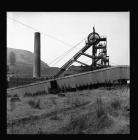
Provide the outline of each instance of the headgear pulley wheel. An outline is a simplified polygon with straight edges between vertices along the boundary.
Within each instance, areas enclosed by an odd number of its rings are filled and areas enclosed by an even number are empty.
[[[89,44],[93,44],[94,42],[95,45],[99,43],[99,41],[100,37],[98,33],[94,32],[93,32],[89,34],[88,37],[88,42]]]

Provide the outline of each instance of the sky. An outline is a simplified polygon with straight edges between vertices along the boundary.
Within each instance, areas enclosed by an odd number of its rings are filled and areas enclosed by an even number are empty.
[[[87,36],[93,31],[93,26],[95,27],[95,31],[101,36],[107,37],[107,54],[109,57],[109,63],[112,65],[130,65],[130,12],[7,12],[7,47],[26,50],[33,53],[34,49],[34,33],[38,31],[41,33],[41,59],[50,66],[56,67],[60,67],[66,63],[69,59],[83,47],[85,46],[85,41],[87,40]],[[79,60],[90,65],[92,60],[86,56],[82,56],[77,60]],[[79,44],[71,51],[67,55],[63,55],[69,51],[74,45]],[[90,55],[92,51],[91,48],[86,52]],[[73,65],[81,65],[78,63],[73,63]]]

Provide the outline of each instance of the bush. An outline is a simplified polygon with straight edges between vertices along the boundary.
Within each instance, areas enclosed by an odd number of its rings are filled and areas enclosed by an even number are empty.
[[[70,130],[74,133],[80,134],[78,133],[80,133],[85,129],[87,128],[87,124],[86,123],[87,121],[84,116],[84,118],[82,117],[80,117],[80,118],[72,120],[71,121],[70,125],[68,126]]]
[[[28,103],[32,108],[41,109],[40,104],[40,98],[38,101],[34,101],[32,100],[28,101]]]
[[[99,118],[106,114],[105,109],[104,109],[101,97],[98,97],[97,100],[96,104],[97,104],[96,112],[97,116],[97,118]]]
[[[120,99],[114,99],[112,103],[111,102],[111,107],[116,110],[121,108],[121,103]]]
[[[11,101],[14,101],[12,102],[17,101],[21,101],[18,95],[16,93],[12,98],[11,96]]]
[[[34,93],[31,93],[25,92],[24,97],[31,97],[44,95],[48,94],[44,91],[38,91]]]
[[[43,130],[41,129],[43,128],[39,128],[37,134],[44,134]]]
[[[52,96],[51,101],[54,106],[55,111],[55,115],[52,117],[50,118],[53,120],[60,120],[60,118],[58,116],[58,109],[59,111],[58,105],[56,101],[56,99],[57,98],[53,97]]]
[[[105,114],[101,116],[102,117],[98,119],[97,122],[96,126],[97,130],[97,131],[106,127],[110,127],[112,125],[113,121],[109,118],[107,114]]]
[[[81,102],[77,97],[74,102],[72,104],[73,107],[77,107],[81,105]]]

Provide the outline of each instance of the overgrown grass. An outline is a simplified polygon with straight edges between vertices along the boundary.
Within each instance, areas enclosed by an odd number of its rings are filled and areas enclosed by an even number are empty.
[[[93,110],[91,113],[91,111],[84,115],[79,116],[75,113],[77,112],[71,112],[70,115],[70,122],[65,128],[61,130],[63,132],[61,133],[69,134],[67,133],[72,134],[84,134],[84,130],[90,128],[88,127],[92,127],[93,130],[92,131],[96,133],[96,132],[100,130],[98,129],[103,129],[105,127],[109,127],[112,123],[112,122],[109,118],[107,114],[106,109],[104,106],[104,104],[101,97],[98,97],[95,104],[94,103],[95,109],[94,113]]]
[[[102,98],[99,96],[96,101],[96,107],[97,105],[96,110],[97,118],[99,118],[104,115],[106,115],[106,113],[103,102],[102,103]]]
[[[56,101],[56,99],[57,98],[53,97],[52,96],[51,101],[54,106],[55,111],[55,115],[50,118],[52,120],[61,120],[61,119],[58,115],[58,105]]]
[[[21,101],[18,95],[16,94],[11,97],[11,102],[20,101]]]
[[[38,101],[30,100],[29,99],[28,104],[33,108],[37,109],[41,109],[40,104],[40,99],[36,100]]]
[[[84,112],[87,114],[81,114],[79,111],[79,115],[76,111],[70,111],[69,114],[68,124],[64,125],[59,131],[60,134],[84,134],[98,134],[98,132],[104,132],[104,129],[112,126],[114,119],[111,118],[119,118],[121,117],[124,115],[123,119],[125,119],[125,115],[128,119],[129,117],[129,106],[127,106],[128,102],[127,103],[127,99],[121,99],[125,97],[119,95],[119,97],[115,95],[114,97],[109,100],[106,100],[106,98],[104,95],[96,98],[96,102],[91,106],[94,106],[90,108],[89,112]],[[79,96],[70,96],[65,100],[65,104],[70,104],[73,109],[75,109],[75,107],[78,107],[84,103],[83,97],[81,101],[80,99],[82,98],[76,98]],[[54,106],[54,109],[55,115],[53,115],[50,119],[54,121],[55,120],[62,120],[59,114],[60,113],[59,109],[59,104],[56,99],[56,97],[51,97],[50,100]],[[28,104],[33,108],[40,109],[41,109],[40,102],[39,100],[30,100]],[[48,133],[48,131],[43,129],[42,124],[38,130],[38,126],[35,131],[38,134],[44,134]],[[120,132],[118,129],[118,133],[123,134],[121,133],[126,133],[127,130],[129,126],[125,128],[121,128]],[[84,131],[88,129],[90,131]],[[121,92],[124,92],[124,90],[122,91],[121,89]],[[118,117],[116,116],[119,115],[121,115]],[[116,112],[117,115],[115,115]],[[37,122],[36,126],[38,124]],[[50,130],[49,133],[51,133]],[[109,94],[111,93],[110,91]],[[115,93],[114,91],[113,94]]]
[[[26,92],[24,95],[24,97],[31,97],[40,96],[48,94],[46,91],[38,91],[34,93],[32,93]]]
[[[111,107],[116,110],[121,109],[121,100],[119,98],[115,98],[111,103]]]

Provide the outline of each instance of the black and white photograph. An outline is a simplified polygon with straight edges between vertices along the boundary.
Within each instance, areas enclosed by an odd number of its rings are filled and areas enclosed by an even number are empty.
[[[7,110],[7,134],[62,134],[130,134],[130,11],[116,12],[28,12],[6,11],[6,24],[7,59],[6,63],[7,67]]]

